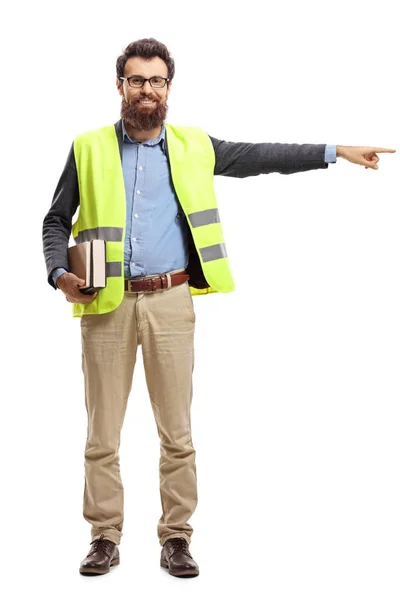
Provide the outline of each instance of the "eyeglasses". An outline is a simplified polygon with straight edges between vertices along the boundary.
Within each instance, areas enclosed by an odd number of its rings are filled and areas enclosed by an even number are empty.
[[[167,78],[159,76],[154,76],[148,79],[140,76],[132,76],[130,77],[119,77],[120,80],[127,81],[129,86],[133,88],[142,88],[147,80],[148,80],[152,88],[163,88],[166,82],[171,80]]]

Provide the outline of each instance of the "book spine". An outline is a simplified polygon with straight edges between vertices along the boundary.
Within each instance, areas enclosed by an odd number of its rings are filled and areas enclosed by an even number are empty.
[[[93,287],[94,273],[94,269],[93,250],[93,241],[94,240],[90,241],[90,278],[89,287]]]

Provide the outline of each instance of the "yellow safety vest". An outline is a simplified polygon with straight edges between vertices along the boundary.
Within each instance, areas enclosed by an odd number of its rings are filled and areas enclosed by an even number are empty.
[[[124,244],[126,221],[126,197],[123,173],[116,130],[114,125],[79,134],[74,141],[74,152],[79,186],[80,202],[78,217],[72,226],[72,234],[76,243],[96,239],[106,240],[106,287],[99,291],[95,299],[87,304],[73,302],[73,317],[80,317],[85,314],[100,314],[110,312],[118,307],[124,297]],[[197,127],[175,126],[165,123],[171,175],[177,197],[188,222],[203,273],[209,287],[200,290],[190,286],[191,295],[199,295],[216,292],[232,292],[235,288],[230,269],[219,216],[213,180],[214,176],[215,155],[212,143],[207,133]]]

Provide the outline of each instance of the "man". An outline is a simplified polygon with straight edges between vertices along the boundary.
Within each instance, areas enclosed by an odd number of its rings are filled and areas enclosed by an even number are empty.
[[[61,289],[72,306],[74,317],[81,317],[81,329],[88,431],[85,453],[84,517],[91,525],[92,548],[80,566],[80,573],[107,573],[113,565],[119,564],[119,548],[123,524],[123,489],[119,469],[120,435],[132,382],[137,346],[141,343],[147,384],[161,443],[160,472],[161,517],[158,524],[158,535],[161,546],[161,564],[174,576],[197,576],[199,569],[189,550],[193,529],[188,522],[197,505],[195,450],[191,440],[190,411],[192,398],[193,344],[195,322],[192,295],[233,291],[234,287],[223,237],[213,185],[213,175],[244,177],[274,172],[289,173],[325,168],[339,156],[366,168],[378,169],[378,153],[395,151],[382,148],[317,145],[232,143],[213,138],[197,127],[179,127],[166,123],[167,103],[175,70],[173,59],[164,45],[151,38],[131,43],[117,61],[117,89],[122,98],[121,118],[115,125],[82,134],[75,139],[43,225],[43,243],[49,283]],[[86,282],[69,271],[67,252],[71,229],[76,242],[94,239],[106,240],[107,286],[97,293],[86,295],[79,290]],[[72,220],[79,205],[79,216],[72,226]]]

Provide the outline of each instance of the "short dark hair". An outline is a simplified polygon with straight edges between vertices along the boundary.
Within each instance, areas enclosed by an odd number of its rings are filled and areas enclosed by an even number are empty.
[[[127,60],[132,57],[136,56],[148,59],[155,57],[159,57],[166,63],[168,70],[168,78],[172,80],[175,73],[175,65],[174,60],[165,45],[153,38],[144,38],[131,43],[124,49],[122,54],[118,58],[116,62],[116,67],[117,77],[124,76],[124,70]]]

